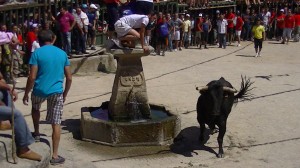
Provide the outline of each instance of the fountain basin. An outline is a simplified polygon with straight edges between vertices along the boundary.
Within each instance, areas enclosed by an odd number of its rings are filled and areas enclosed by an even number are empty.
[[[178,116],[173,112],[168,109],[162,105],[150,104],[150,108],[153,116],[151,120],[142,120],[123,122],[118,122],[110,120],[106,111],[107,111],[109,102],[105,102],[99,107],[83,107],[81,110],[81,135],[83,140],[113,146],[126,146],[149,145],[164,145],[171,144],[173,140],[178,134],[180,131],[180,120]],[[100,109],[102,110],[102,114],[95,116],[94,112]]]

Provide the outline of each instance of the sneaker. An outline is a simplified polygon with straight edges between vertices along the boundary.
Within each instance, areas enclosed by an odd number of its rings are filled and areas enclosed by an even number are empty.
[[[93,46],[92,48],[91,46],[91,50],[95,50],[97,49]]]
[[[182,48],[180,46],[179,51],[182,51]]]
[[[165,52],[162,52],[162,56],[165,56]]]
[[[242,44],[238,44],[237,47],[240,47],[241,45]]]
[[[50,164],[52,165],[56,165],[63,164],[65,162],[65,158],[64,158],[60,156],[57,157],[59,158],[53,158],[50,160]]]
[[[258,57],[259,53],[256,53],[255,57]]]
[[[258,56],[259,57],[261,57],[261,53],[259,51]]]
[[[174,49],[175,52],[177,52],[177,49]]]
[[[34,134],[32,135],[35,141],[36,142],[40,142],[40,135],[36,135]]]

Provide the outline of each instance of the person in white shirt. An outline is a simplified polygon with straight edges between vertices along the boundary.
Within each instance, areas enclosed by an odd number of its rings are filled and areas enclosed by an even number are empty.
[[[228,24],[226,19],[224,19],[224,14],[222,14],[221,13],[220,18],[217,22],[218,30],[219,44],[219,48],[222,48],[222,46],[224,50],[226,47],[226,42],[227,26]]]
[[[76,39],[75,42],[75,46],[76,54],[80,55],[81,54],[88,54],[86,51],[86,41],[88,29],[89,21],[86,13],[82,11],[81,7],[79,6],[78,6],[75,13],[73,13],[76,24],[74,28],[74,35]],[[83,3],[82,8],[87,8],[87,5]]]
[[[268,32],[269,24],[269,20],[271,16],[271,14],[267,9],[263,8],[261,14],[263,20],[263,24],[265,28],[265,31]]]
[[[133,14],[131,15],[125,16],[119,19],[114,25],[117,36],[121,42],[122,45],[133,48],[134,46],[135,48],[135,42],[136,40],[140,40],[141,45],[145,52],[149,52],[149,48],[145,45],[144,35],[145,37],[145,29],[149,22],[149,18],[150,18],[150,22],[156,19],[156,14],[142,15],[137,14]],[[139,33],[134,29],[140,29]]]

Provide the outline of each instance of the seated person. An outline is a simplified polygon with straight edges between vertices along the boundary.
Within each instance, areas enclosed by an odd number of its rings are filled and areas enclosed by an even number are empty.
[[[119,39],[120,40],[122,45],[133,48],[135,47],[135,42],[136,40],[140,40],[141,45],[145,52],[149,52],[149,49],[145,44],[144,38],[145,34],[145,29],[148,24],[150,18],[150,22],[152,22],[152,20],[156,19],[156,14],[142,15],[137,14],[133,14],[131,15],[125,16],[119,19],[115,24],[115,30]],[[134,29],[140,29],[139,32],[138,32]]]
[[[34,143],[34,140],[22,114],[20,111],[14,108],[14,120],[15,126],[14,124],[15,134],[15,140],[17,151],[17,153],[18,157],[31,160],[40,161],[41,161],[42,157],[38,154],[31,150],[30,150],[28,146],[33,143]],[[7,120],[11,121],[12,117],[11,101],[16,101],[17,99],[17,93],[13,91],[13,100],[11,100],[11,96],[9,95],[11,91],[11,87],[1,80],[3,78],[0,78],[0,122],[3,121],[7,121]]]

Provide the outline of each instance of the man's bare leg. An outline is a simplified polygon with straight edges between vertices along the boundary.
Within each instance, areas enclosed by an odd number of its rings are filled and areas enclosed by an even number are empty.
[[[39,136],[40,132],[39,134],[39,126],[40,116],[40,112],[41,111],[37,110],[32,109],[32,117],[34,128],[34,134],[35,136]]]
[[[58,158],[58,149],[60,140],[61,130],[61,126],[58,124],[52,124],[52,131],[53,129],[52,136],[53,153],[52,156],[54,158]]]

